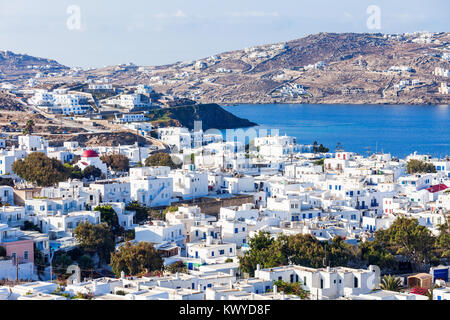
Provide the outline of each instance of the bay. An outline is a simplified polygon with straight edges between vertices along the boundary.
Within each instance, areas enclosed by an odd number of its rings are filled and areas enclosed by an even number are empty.
[[[342,144],[344,150],[356,152],[366,155],[370,152],[388,152],[395,156],[403,158],[416,151],[420,154],[429,154],[435,157],[443,157],[450,154],[450,107],[446,105],[440,106],[418,105],[335,105],[287,104],[272,104],[256,105],[244,104],[235,106],[224,106],[224,109],[239,117],[247,119],[258,124],[255,128],[272,130],[278,129],[280,135],[296,136],[299,144],[311,144],[316,141],[325,145],[333,152],[338,142]]]

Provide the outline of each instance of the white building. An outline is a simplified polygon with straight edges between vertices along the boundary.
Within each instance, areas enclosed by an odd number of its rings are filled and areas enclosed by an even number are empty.
[[[141,226],[137,226],[135,229],[135,240],[140,243],[141,241],[155,243],[173,242],[180,246],[184,244],[184,239],[183,224],[179,224],[171,225],[163,221],[152,221],[152,224],[148,224]]]
[[[139,168],[130,168],[130,184],[131,198],[147,206],[156,207],[170,205],[173,194],[173,183],[172,178],[168,176],[170,169],[169,167],[143,167]]]

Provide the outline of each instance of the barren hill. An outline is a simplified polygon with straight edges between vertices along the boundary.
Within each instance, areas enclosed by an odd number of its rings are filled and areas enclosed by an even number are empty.
[[[222,53],[195,61],[180,62],[163,66],[152,66],[120,65],[80,72],[75,75],[62,74],[40,79],[41,85],[82,82],[91,79],[110,78],[115,85],[150,84],[157,91],[195,100],[201,103],[233,104],[238,103],[338,103],[365,104],[369,103],[382,104],[449,104],[449,95],[439,93],[438,87],[449,79],[433,73],[436,68],[450,69],[450,63],[448,57],[450,38],[450,32],[440,33],[417,33],[398,35],[389,35],[369,33],[320,33],[287,42],[260,46]]]

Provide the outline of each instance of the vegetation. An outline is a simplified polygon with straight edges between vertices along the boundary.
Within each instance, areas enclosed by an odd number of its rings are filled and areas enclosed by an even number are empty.
[[[382,279],[380,284],[380,288],[384,290],[399,292],[402,286],[402,282],[400,278],[398,278],[392,275],[385,275]]]
[[[114,210],[110,205],[105,205],[103,206],[98,206],[94,208],[94,211],[96,211],[100,212],[101,216],[101,222],[106,223],[110,229],[114,236],[118,236],[124,232],[123,227],[120,226],[118,216],[116,212]]]
[[[35,242],[34,245],[34,263],[36,267],[37,274],[39,278],[40,279],[41,279],[45,272],[46,262],[46,260],[43,253],[37,248]]]
[[[313,146],[313,153],[325,153],[329,152],[329,148],[324,147],[323,144],[318,145],[317,141],[314,141]]]
[[[440,234],[439,235],[436,239],[436,244],[435,242],[436,249],[437,247],[436,253],[438,257],[443,258],[450,259],[450,224],[449,219],[450,221],[450,216],[447,216],[447,218],[446,222],[439,227]]]
[[[26,123],[26,124],[22,132],[24,136],[25,135],[28,135],[32,133],[33,132],[34,122],[32,119],[29,119]]]
[[[421,173],[436,173],[436,170],[433,164],[425,162],[418,160],[413,159],[407,162],[407,172],[408,174]]]
[[[112,251],[113,252],[115,248],[115,243],[113,234],[106,223],[95,225],[85,222],[78,225],[75,230],[75,236],[79,243],[81,248],[85,251],[91,254],[98,253],[100,260],[104,262],[109,262],[109,258]]]
[[[388,229],[375,232],[374,240],[360,243],[358,247],[347,244],[342,238],[337,237],[331,241],[320,241],[309,235],[298,234],[291,236],[282,235],[275,240],[267,233],[261,232],[249,240],[250,250],[239,258],[240,268],[243,272],[248,273],[252,276],[258,264],[263,268],[270,268],[291,263],[309,267],[314,267],[352,265],[356,267],[367,267],[367,265],[378,265],[383,272],[400,269],[401,263],[397,256],[402,258],[410,265],[412,272],[424,270],[430,264],[448,264],[450,233],[448,223],[441,226],[440,236],[434,237],[427,228],[419,225],[417,220],[400,217]]]
[[[16,160],[13,164],[12,169],[18,176],[27,181],[42,187],[48,187],[62,181],[66,181],[70,176],[70,172],[68,168],[64,166],[61,162],[55,159],[48,158],[44,153],[38,152],[33,152],[24,159]]]
[[[155,153],[147,158],[145,161],[145,166],[167,166],[171,168],[171,169],[175,169],[180,167],[179,165],[175,164],[170,155],[166,153]]]
[[[0,177],[0,186],[7,186],[14,187],[15,183],[14,185],[14,180],[11,178],[4,178]]]
[[[68,163],[65,163],[64,166],[70,170],[70,178],[72,179],[76,179],[80,180],[84,178],[84,176],[81,170],[78,166],[74,166]]]
[[[276,285],[279,290],[287,294],[291,294],[299,296],[302,299],[309,299],[309,291],[305,290],[302,286],[300,282],[290,283],[286,282],[282,280],[276,280],[278,281],[274,281],[274,285]]]
[[[22,230],[27,231],[37,231],[41,233],[42,233],[42,231],[40,227],[39,227],[33,223],[29,221],[24,221],[24,223],[22,229]]]
[[[128,203],[126,207],[126,210],[133,211],[135,211],[134,222],[134,223],[139,224],[146,222],[149,218],[149,209],[138,202],[137,201],[133,201],[129,203]]]
[[[0,257],[6,257],[7,253],[6,249],[2,246],[0,246]]]
[[[428,228],[419,225],[417,219],[410,219],[403,217],[399,217],[387,230],[380,230],[376,232],[373,244],[378,245],[381,252],[384,250],[393,255],[400,255],[406,258],[409,263],[411,264],[413,271],[422,270],[424,265],[430,262],[433,247],[435,243],[435,240]]]
[[[98,178],[102,176],[102,171],[98,168],[94,166],[88,166],[82,171],[83,175],[84,178],[88,179],[92,179]]]
[[[415,287],[411,289],[410,293],[421,295],[422,295],[426,296],[428,293],[428,289],[419,287]]]
[[[120,247],[119,250],[111,254],[111,263],[110,263],[113,273],[117,276],[119,276],[123,270],[127,275],[135,276],[143,272],[149,272],[163,269],[163,260],[151,243],[145,242],[141,242],[134,244],[127,242],[124,246]]]
[[[128,229],[125,233],[125,238],[124,236],[125,240],[124,238],[125,241],[130,241],[135,239],[135,230],[133,229],[129,230]]]
[[[101,161],[105,163],[108,167],[115,171],[128,171],[130,166],[129,165],[129,159],[125,155],[117,153],[117,154],[104,155],[100,157]]]
[[[66,273],[67,267],[71,265],[73,261],[69,255],[65,253],[56,252],[54,257],[52,261],[52,264],[53,272],[60,277],[63,277]]]
[[[343,241],[341,238],[337,237],[330,242],[322,242],[310,235],[299,234],[292,236],[287,236],[283,235],[273,240],[268,233],[261,232],[249,241],[250,249],[240,259],[240,267],[242,271],[248,273],[253,276],[257,263],[263,268],[269,268],[281,265],[286,265],[290,262],[294,264],[310,267],[318,268],[326,265],[335,266],[348,265],[349,262],[354,259],[356,255],[353,247]]]
[[[166,267],[165,270],[171,273],[178,273],[176,272],[183,273],[187,273],[187,268],[185,264],[181,261],[176,261],[176,262]]]

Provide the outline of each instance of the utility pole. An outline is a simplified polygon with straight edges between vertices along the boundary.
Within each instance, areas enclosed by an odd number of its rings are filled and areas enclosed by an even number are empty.
[[[53,252],[50,248],[50,260],[49,258],[50,264],[50,281],[51,283],[53,282],[52,275],[53,277],[52,262],[54,254],[54,250]]]
[[[20,283],[19,282],[19,262],[16,254],[15,258],[16,270],[16,284]]]

